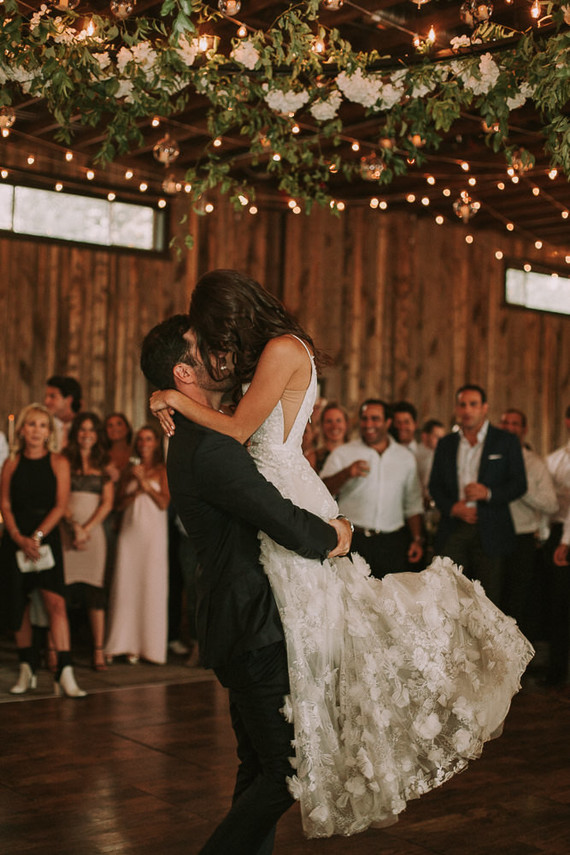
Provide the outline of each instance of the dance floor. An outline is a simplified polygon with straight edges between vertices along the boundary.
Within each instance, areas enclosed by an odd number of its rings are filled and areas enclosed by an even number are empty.
[[[85,700],[48,698],[49,676],[42,672],[39,692],[15,700],[6,690],[15,674],[15,657],[2,648],[0,699],[1,757],[0,794],[0,851],[6,855],[191,855],[197,853],[229,805],[236,762],[225,693],[207,671],[184,668],[182,658],[164,667],[116,665],[104,675],[95,675],[79,662],[76,670],[79,683],[92,691]],[[303,837],[298,810],[295,806],[279,823],[275,854],[349,855],[570,855],[570,694],[538,689],[531,674],[513,704],[503,737],[488,745],[482,758],[438,790],[410,804],[397,825],[385,830],[370,830],[356,837],[309,841]],[[120,684],[122,670],[132,682]]]

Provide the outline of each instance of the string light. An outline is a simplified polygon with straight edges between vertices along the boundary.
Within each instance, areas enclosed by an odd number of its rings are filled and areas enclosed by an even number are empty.
[[[429,44],[434,44],[436,40],[436,32],[434,27],[433,24],[428,32],[428,34],[426,40]]]
[[[425,207],[429,206],[430,202],[430,200],[427,196],[423,196],[421,200],[422,205],[427,206]]]
[[[57,182],[54,188],[56,192],[61,192],[63,188],[63,184],[61,182]]]
[[[532,268],[532,267],[529,263],[525,263],[524,266],[524,271],[528,273],[531,272]]]
[[[537,185],[532,188],[532,192],[534,196],[539,196],[540,194],[540,189]]]
[[[297,205],[296,205],[292,208],[292,212],[297,215],[301,213],[301,207]],[[331,202],[331,206],[332,208],[332,204]]]
[[[291,209],[295,208],[297,205],[297,203],[295,199],[290,199],[288,203],[288,207]]]
[[[352,151],[357,152],[360,150],[360,144],[356,141],[355,140],[352,144],[351,149],[352,147]]]
[[[541,249],[543,245],[543,243],[541,240],[537,240],[534,244],[536,249]]]
[[[441,215],[437,215],[435,218],[435,220],[436,224],[441,225],[444,223],[444,217]]]
[[[301,129],[300,129],[299,125],[295,124],[294,124],[291,129],[291,132],[294,134],[299,134]]]
[[[281,160],[281,155],[278,153],[274,153],[272,157],[273,161],[278,162]]]
[[[0,173],[2,179],[6,179],[8,176],[9,175],[8,170],[4,169],[2,169]]]
[[[222,145],[222,139],[219,137],[218,137],[213,140],[213,146],[216,147],[221,147]]]
[[[238,29],[237,32],[237,36],[240,38],[245,38],[247,34],[247,30],[246,26],[242,24]],[[257,214],[257,210],[256,208],[256,212]]]
[[[162,209],[166,207],[167,204],[166,200],[161,198],[162,199],[159,199],[157,203],[158,207]]]
[[[515,228],[513,223],[509,222],[506,225],[506,229],[509,231],[513,231],[514,229]]]
[[[382,210],[387,210],[388,206],[388,204],[385,200],[381,200],[379,204],[379,208]]]
[[[505,185],[503,181],[497,183],[497,188],[501,191],[503,191],[505,189]]]
[[[9,137],[10,133],[10,132],[9,128],[2,128],[1,134],[2,132],[2,137],[5,138]]]
[[[567,219],[569,216],[569,211],[567,210],[563,210],[561,213],[561,215],[563,219]]]
[[[474,177],[470,177],[468,180],[468,184],[471,186],[476,186],[477,182],[476,178]]]
[[[133,171],[129,169],[125,171],[124,177],[127,181],[128,180],[132,179],[134,175]]]
[[[345,210],[345,204],[343,201],[339,201],[336,205],[337,209],[338,210],[342,212]]]
[[[192,189],[192,184],[190,183],[186,183],[184,186],[184,192],[188,193],[187,194],[191,193]]]
[[[442,191],[442,195],[446,196],[444,197],[449,197],[451,194],[451,190],[448,188],[444,188]]]
[[[159,126],[160,124],[160,118],[157,116],[155,116],[151,121],[151,126],[155,128]]]
[[[314,53],[321,54],[325,52],[325,43],[323,39],[317,36],[313,42],[311,49]]]
[[[503,252],[501,250],[497,250],[495,253],[495,258],[498,260],[502,260],[504,256]]]
[[[406,201],[411,204],[411,203],[415,202],[416,198],[416,197],[413,193],[409,193],[406,197]]]
[[[244,207],[248,205],[249,201],[248,197],[242,194],[238,197],[240,204]]]
[[[35,162],[35,156],[31,155],[30,155],[27,157],[27,161],[28,165],[32,166]]]
[[[68,163],[69,162],[73,161],[74,156],[73,152],[68,150],[65,154],[65,159]]]
[[[470,165],[466,161],[462,161],[461,164],[460,164],[463,171],[468,172],[470,169]]]
[[[91,181],[95,178],[95,174],[93,170],[87,170],[86,175],[87,180]]]
[[[252,205],[249,209],[249,213],[252,215],[254,215],[258,213],[258,209],[256,206]]]
[[[114,192],[110,192],[107,194],[107,198],[110,203],[116,199],[116,195]]]
[[[558,170],[555,168],[553,168],[548,171],[548,175],[549,179],[554,180],[556,179],[558,175]]]
[[[435,177],[431,175],[429,175],[426,179],[427,183],[431,185],[435,185],[436,181]]]
[[[534,0],[534,2],[531,7],[530,13],[532,18],[536,19],[535,20],[539,18],[541,13],[541,9],[539,0]]]
[[[214,211],[214,207],[213,203],[210,202],[205,205],[204,209],[206,213],[211,213]]]
[[[474,242],[474,238],[473,235],[469,234],[465,236],[465,241],[467,244],[471,244]]]
[[[378,208],[379,204],[379,202],[378,198],[374,197],[372,199],[371,197],[369,204],[370,208],[374,209]]]
[[[148,184],[145,182],[141,182],[139,185],[139,191],[142,192],[146,192],[148,188]]]

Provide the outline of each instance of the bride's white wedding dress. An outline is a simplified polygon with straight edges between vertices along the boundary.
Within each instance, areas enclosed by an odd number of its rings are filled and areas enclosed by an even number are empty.
[[[305,559],[283,548],[261,534],[261,556],[278,605],[286,635],[291,691],[284,710],[295,722],[295,769],[289,782],[292,794],[300,801],[305,833],[310,837],[353,834],[402,811],[406,802],[443,783],[480,754],[484,743],[499,728],[519,687],[521,676],[534,651],[513,620],[501,613],[488,599],[479,583],[468,581],[450,559],[438,558],[422,573],[398,573],[377,581],[360,555],[323,562]],[[316,395],[316,371],[313,363],[312,380],[286,441],[281,402],[252,438],[250,450],[260,470],[287,498],[327,520],[338,515],[338,506],[301,452],[301,438]]]

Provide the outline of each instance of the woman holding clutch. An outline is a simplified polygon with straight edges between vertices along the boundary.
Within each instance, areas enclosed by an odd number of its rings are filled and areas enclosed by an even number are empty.
[[[50,629],[58,660],[54,688],[57,695],[64,694],[71,697],[83,697],[86,693],[77,686],[71,662],[69,625],[66,611],[62,553],[58,526],[66,508],[70,489],[70,470],[68,460],[52,451],[55,433],[53,418],[47,409],[39,404],[30,404],[19,414],[16,427],[17,449],[3,466],[0,490],[0,509],[4,518],[5,530],[0,549],[0,565],[4,594],[2,598],[5,624],[14,632],[20,661],[19,679],[9,691],[13,694],[22,694],[36,687],[37,683],[29,609],[31,592],[38,588],[49,617]]]

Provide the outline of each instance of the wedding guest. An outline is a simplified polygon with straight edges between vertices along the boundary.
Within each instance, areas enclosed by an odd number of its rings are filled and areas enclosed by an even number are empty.
[[[104,654],[105,614],[105,595],[104,584],[106,553],[106,539],[103,527],[103,522],[112,509],[114,498],[113,484],[104,470],[107,459],[102,421],[94,412],[83,412],[74,419],[64,453],[70,464],[71,472],[71,490],[64,518],[66,524],[62,526],[67,603],[72,607],[87,607],[93,639],[93,666],[96,671],[106,670]]]
[[[137,663],[141,657],[151,662],[162,663],[166,662],[167,632],[168,545],[167,526],[167,510],[170,499],[162,453],[161,439],[152,426],[146,426],[137,431],[133,449],[142,462],[129,465],[119,484],[117,507],[123,514],[117,545],[115,570],[111,588],[109,612],[109,633],[105,650],[108,658],[126,654],[131,665]]]
[[[7,440],[5,434],[2,432],[0,432],[0,472],[9,454],[9,448]]]
[[[312,466],[319,474],[329,454],[336,448],[348,441],[350,428],[348,415],[342,406],[335,402],[330,402],[322,410],[320,419],[321,437],[320,446],[305,454]]]
[[[38,662],[34,654],[30,616],[30,594],[38,589],[48,615],[51,634],[57,654],[57,667],[54,686],[55,693],[77,698],[87,695],[76,684],[71,660],[69,627],[64,596],[64,580],[61,544],[58,526],[67,505],[70,487],[70,473],[68,460],[53,452],[55,429],[52,415],[43,405],[33,403],[22,410],[16,423],[17,451],[4,465],[1,481],[0,506],[5,524],[5,532],[2,539],[0,564],[4,594],[1,599],[8,628],[14,631],[20,662],[19,680],[9,691],[14,694],[23,694],[36,687]]]
[[[44,404],[54,418],[56,437],[55,443],[56,451],[61,451],[66,445],[71,424],[76,414],[80,411],[82,404],[82,389],[80,384],[74,377],[61,375],[54,375],[47,380],[44,398]]]
[[[113,483],[118,483],[121,473],[127,468],[132,452],[132,441],[133,433],[132,428],[126,416],[120,412],[113,412],[105,417],[105,440],[108,451],[108,458],[107,471]]]

